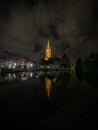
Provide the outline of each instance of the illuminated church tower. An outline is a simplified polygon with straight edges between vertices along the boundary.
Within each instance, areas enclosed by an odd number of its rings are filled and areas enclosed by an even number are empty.
[[[51,58],[51,47],[49,41],[48,39],[48,41],[45,52],[45,60],[49,60],[47,59]]]

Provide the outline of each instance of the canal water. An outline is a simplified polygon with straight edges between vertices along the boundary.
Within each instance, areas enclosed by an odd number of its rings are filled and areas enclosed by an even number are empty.
[[[26,129],[30,130],[43,129],[47,130],[54,129],[86,129],[90,129],[90,128],[94,129],[94,130],[98,128],[98,84],[96,78],[91,77],[92,79],[84,78],[86,79],[81,78],[75,74],[75,72],[72,73],[68,72],[32,72],[24,73],[14,73],[4,74],[0,75],[0,130],[11,129],[15,130],[18,129]]]

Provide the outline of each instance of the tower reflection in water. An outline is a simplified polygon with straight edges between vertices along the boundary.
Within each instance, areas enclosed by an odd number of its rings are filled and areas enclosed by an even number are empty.
[[[46,77],[45,78],[45,83],[47,94],[48,97],[50,97],[51,91],[51,87],[52,83],[51,79],[50,79]]]

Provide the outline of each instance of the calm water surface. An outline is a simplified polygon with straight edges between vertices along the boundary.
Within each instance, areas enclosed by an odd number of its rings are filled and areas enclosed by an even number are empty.
[[[61,128],[68,129],[84,129],[84,128],[88,129],[92,128],[93,130],[97,129],[98,123],[98,88],[97,81],[94,81],[90,79],[80,79],[80,77],[77,77],[75,73],[63,72],[36,72],[32,73],[30,72],[28,73],[6,74],[0,75],[0,130],[5,129],[29,129],[33,130],[40,129],[58,129],[56,128],[63,129]]]

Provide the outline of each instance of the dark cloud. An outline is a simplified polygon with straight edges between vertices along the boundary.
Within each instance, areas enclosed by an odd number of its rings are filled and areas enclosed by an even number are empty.
[[[54,25],[49,25],[50,34],[54,39],[58,40],[60,37],[58,33],[56,28],[58,28]]]
[[[49,38],[50,37],[49,32],[48,30],[47,32],[45,28],[40,28],[39,30],[39,34],[42,38],[43,37]]]
[[[63,41],[60,45],[60,49],[63,53],[65,50],[65,53],[68,48],[69,50],[71,46],[70,45],[66,40],[64,43]]]
[[[34,47],[33,51],[36,52],[42,51],[43,49],[42,45],[41,45],[37,43],[36,44]]]
[[[65,52],[70,56],[73,61],[75,61],[78,57],[79,56],[83,58],[87,57],[92,51],[98,51],[98,43],[97,45],[98,37],[98,1],[96,0],[63,0],[59,1],[59,0],[54,1],[50,0],[31,0],[33,1],[27,0],[19,0],[15,1],[9,0],[10,1],[5,0],[1,0],[0,3],[0,50],[4,49],[5,50],[11,50],[20,52],[25,53],[25,55],[29,56],[32,58],[40,59],[43,53],[44,56],[44,49],[48,39],[50,39],[50,40],[52,47],[52,55],[61,55]]]

